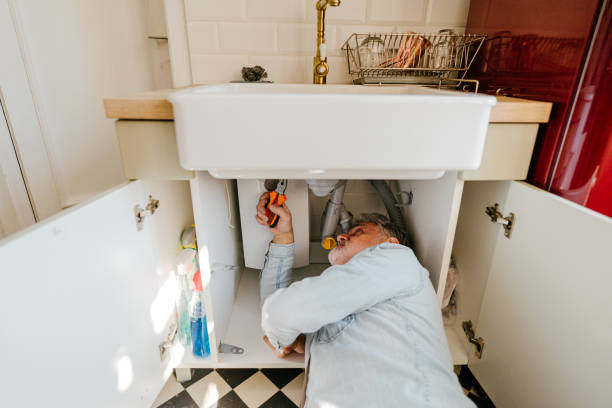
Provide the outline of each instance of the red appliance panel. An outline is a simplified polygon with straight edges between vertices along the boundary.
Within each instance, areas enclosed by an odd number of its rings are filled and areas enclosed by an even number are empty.
[[[612,217],[612,2],[608,1],[606,8],[603,12],[599,26],[594,38],[592,48],[569,122],[568,130],[563,143],[553,177],[551,191],[608,216]]]
[[[592,27],[592,23],[599,4],[599,0],[471,0],[466,33],[487,34],[487,39],[470,70],[468,77],[481,80],[481,91],[493,94],[497,93],[537,100],[554,102],[550,120],[546,126],[542,126],[536,143],[528,180],[535,185],[546,187],[552,176],[552,169],[569,113],[569,109],[579,77]]]

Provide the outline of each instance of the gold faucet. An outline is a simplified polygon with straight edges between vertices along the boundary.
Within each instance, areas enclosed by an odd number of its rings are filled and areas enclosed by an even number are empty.
[[[317,45],[316,56],[314,57],[313,68],[313,84],[325,84],[327,75],[329,72],[329,67],[327,63],[327,53],[325,39],[325,13],[328,5],[336,7],[340,5],[341,0],[318,0],[316,4],[317,14]]]

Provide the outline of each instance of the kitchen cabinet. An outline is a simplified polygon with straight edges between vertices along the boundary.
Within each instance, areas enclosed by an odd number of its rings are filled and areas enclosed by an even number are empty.
[[[3,310],[19,309],[12,315],[7,312],[0,342],[7,351],[5,364],[13,370],[2,374],[2,399],[15,404],[32,381],[31,367],[37,365],[36,383],[40,391],[33,398],[33,403],[62,406],[91,405],[90,384],[95,384],[100,405],[127,406],[149,406],[165,380],[175,368],[179,380],[187,378],[192,367],[304,367],[300,356],[278,360],[261,340],[257,270],[243,268],[236,184],[233,180],[216,179],[204,172],[178,172],[169,159],[176,151],[167,150],[165,166],[148,165],[151,172],[138,173],[140,179],[114,189],[0,242]],[[471,173],[448,172],[438,180],[399,180],[398,185],[416,254],[429,271],[440,300],[443,296],[450,257],[453,253],[462,276],[457,290],[458,312],[448,323],[447,333],[455,364],[468,364],[498,406],[575,406],[576,398],[590,406],[604,406],[612,397],[603,386],[612,357],[604,345],[612,343],[612,332],[607,321],[612,311],[605,292],[612,286],[612,258],[608,249],[612,233],[611,220],[517,181],[486,181],[486,174]],[[177,342],[161,356],[159,345],[167,341],[173,306],[171,272],[181,230],[195,219],[212,356],[199,360]],[[511,237],[505,238],[502,226],[485,215],[485,207],[498,203],[503,215],[516,214]],[[481,360],[463,333],[462,321],[472,320],[476,336],[485,339]],[[147,120],[131,124],[153,126],[147,133],[171,138],[171,122]],[[135,206],[145,210],[151,196],[160,206],[137,228]],[[319,273],[325,266],[313,264],[298,271],[301,277]],[[243,354],[219,353],[220,343],[244,348]],[[590,382],[576,392],[566,384],[586,377]],[[120,139],[135,132],[117,130]],[[518,176],[505,175],[510,179],[524,177],[525,167]],[[494,160],[490,171],[507,171],[497,167]],[[149,154],[163,154],[152,146]],[[171,169],[172,177],[158,170]]]
[[[511,180],[525,180],[539,124],[547,121],[551,105],[513,98],[498,97],[498,104],[492,111],[481,167],[471,172],[449,172],[437,180],[399,180],[397,186],[405,205],[404,209],[415,252],[429,271],[440,301],[443,297],[450,257],[453,253],[460,275],[457,291],[457,313],[447,321],[446,333],[455,364],[468,364],[497,406],[606,406],[612,397],[604,385],[606,368],[610,365],[612,357],[603,345],[612,342],[612,331],[606,323],[612,311],[606,292],[612,285],[612,256],[608,248],[612,238],[612,221],[607,218],[524,183]],[[235,302],[222,341],[246,348],[245,356],[218,354],[213,367],[251,366],[301,366],[301,360],[276,360],[258,338],[259,307],[257,292],[257,271],[244,270],[236,287],[236,276],[229,279],[224,297],[234,294]],[[160,119],[172,119],[172,106],[164,101],[162,92],[141,100],[151,108],[139,111],[129,110],[130,103],[140,106],[137,98],[107,100],[109,116],[152,120],[148,113],[155,111]],[[515,216],[510,238],[506,238],[502,224],[492,222],[485,210],[496,203],[505,218],[511,211]],[[462,324],[468,321],[472,322],[476,338],[482,337],[484,345],[480,358],[476,356],[476,347],[467,340]],[[305,275],[319,273],[315,264],[300,272]],[[192,360],[183,362],[184,366],[195,364]]]
[[[609,368],[612,363],[612,338],[610,290],[612,286],[612,219],[525,183],[505,181],[466,183],[455,240],[454,255],[462,274],[458,295],[458,311],[455,328],[459,333],[461,322],[471,320],[476,328],[476,336],[484,338],[484,347],[481,360],[470,353],[469,367],[497,407],[609,407],[612,400],[612,391],[609,386]],[[498,203],[504,216],[514,212],[515,220],[510,238],[506,238],[500,225],[492,223],[483,211],[493,203]]]
[[[194,221],[187,182],[166,182],[135,181],[114,188],[86,202],[71,208],[0,241],[0,305],[2,312],[1,344],[3,351],[3,369],[0,373],[0,406],[40,406],[63,407],[106,406],[121,407],[150,406],[179,358],[168,351],[162,362],[158,345],[168,338],[168,325],[174,314],[174,307],[172,271],[181,230]],[[136,225],[135,208],[146,209],[150,196],[159,201],[159,206],[153,215],[145,217],[141,229]]]

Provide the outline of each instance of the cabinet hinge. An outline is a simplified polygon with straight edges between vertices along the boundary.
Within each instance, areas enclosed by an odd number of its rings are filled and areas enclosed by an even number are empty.
[[[484,339],[480,337],[476,338],[475,334],[471,320],[467,321],[463,321],[462,325],[464,332],[470,343],[475,345],[476,349],[475,351],[475,355],[478,359],[482,359],[482,354],[484,347]]]
[[[509,213],[509,215],[505,217],[503,215],[499,210],[499,204],[495,202],[494,206],[490,206],[486,207],[485,213],[490,217],[492,222],[503,225],[504,231],[504,236],[509,239],[515,222],[515,217],[514,213]]]
[[[172,345],[176,336],[177,330],[177,325],[175,322],[171,322],[169,329],[169,332],[166,340],[159,344],[158,349],[159,347],[160,359],[162,362],[164,361],[166,352]]]
[[[149,197],[149,201],[144,210],[140,205],[136,205],[134,208],[135,215],[137,227],[137,230],[140,231],[143,229],[143,223],[145,218],[153,215],[159,206],[159,200],[154,199],[150,194]]]
[[[229,354],[241,354],[245,353],[243,348],[228,344],[220,343],[218,348],[218,352],[220,353]]]

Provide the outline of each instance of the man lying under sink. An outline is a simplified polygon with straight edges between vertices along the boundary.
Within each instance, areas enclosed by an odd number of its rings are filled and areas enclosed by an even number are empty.
[[[260,291],[262,302],[262,327],[265,334],[264,339],[280,358],[293,352],[306,353],[306,388],[302,406],[307,408],[322,407],[444,407],[473,407],[472,402],[465,396],[453,371],[453,363],[444,332],[440,308],[426,269],[421,266],[411,249],[403,245],[406,239],[404,232],[380,214],[367,214],[358,219],[348,233],[337,235],[338,245],[328,253],[331,266],[320,275],[292,283],[292,271],[294,256],[294,241],[290,209],[285,206],[270,206],[270,210],[279,216],[276,226],[270,229],[273,235],[261,274]],[[266,204],[270,193],[263,193],[257,206],[257,221],[267,227]]]

